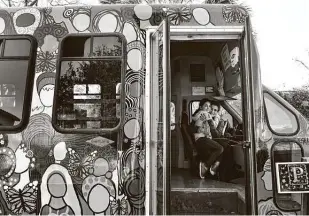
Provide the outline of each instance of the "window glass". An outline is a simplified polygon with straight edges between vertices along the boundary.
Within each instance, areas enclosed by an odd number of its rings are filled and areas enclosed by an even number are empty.
[[[22,118],[25,91],[27,79],[28,67],[28,61],[24,60],[12,60],[8,61],[0,59],[0,120],[0,126],[11,126],[19,124]]]
[[[67,123],[65,125],[66,128],[89,128],[88,125],[92,128],[113,128],[117,126],[120,120],[120,119],[116,117],[116,87],[119,82],[121,82],[121,61],[99,60],[101,61],[63,61],[61,65],[60,84],[57,90],[57,112],[59,121],[71,121],[71,124]],[[90,84],[80,84],[82,83],[92,83]],[[102,122],[99,125],[98,122]]]
[[[190,104],[190,117],[191,115],[190,119],[192,116],[196,111],[197,109],[198,111],[199,105],[199,101],[192,101]]]
[[[83,36],[75,37],[71,36],[66,38],[62,45],[62,56],[65,57],[89,57],[90,51],[91,41],[91,37],[87,36]]]
[[[264,93],[264,97],[267,114],[268,119],[271,129],[275,132],[279,134],[288,134],[296,132],[298,128],[297,120],[293,113],[277,101],[277,100],[267,93]]]
[[[118,37],[94,37],[93,40],[93,55],[96,56],[121,56],[122,54],[122,42],[120,38]]]
[[[124,59],[122,55],[122,51],[125,47],[123,42],[118,35],[109,36],[71,36],[66,38],[62,45],[62,57],[60,57],[60,76],[57,78],[59,83],[56,93],[56,102],[54,106],[54,124],[63,129],[114,129],[118,127],[121,119],[121,108],[123,105],[119,102],[123,91],[120,91],[122,82]],[[66,58],[67,57],[74,57],[74,60]],[[114,58],[107,58],[114,55]],[[91,57],[96,59],[90,60]]]
[[[2,47],[4,43],[4,40],[0,39],[0,52],[2,49]]]
[[[240,115],[241,118],[242,116],[242,100],[241,93],[238,94],[232,98],[234,98],[237,100],[227,100],[227,103],[231,105],[234,110]]]
[[[302,147],[298,144],[292,141],[279,141],[274,144],[272,148],[271,157],[272,169],[275,173],[273,181],[274,185],[272,189],[274,190],[274,202],[278,208],[284,211],[291,211],[298,212],[304,204],[302,201],[301,193],[294,193],[297,192],[301,192],[307,183],[304,182],[302,176],[302,170],[306,169],[306,166],[303,164],[296,164],[302,161],[303,153]],[[263,168],[265,172],[264,176],[266,175],[271,176],[271,170]],[[287,174],[286,170],[290,170],[290,175],[285,175]],[[271,186],[273,182],[264,182]],[[264,178],[264,181],[268,181],[273,178],[266,179],[268,178]]]
[[[223,121],[228,121],[230,127],[233,127],[233,118],[230,114],[229,112],[228,112],[221,106],[219,114],[220,114],[221,119],[225,120]]]
[[[4,52],[4,56],[8,57],[11,56],[28,56],[30,55],[30,51],[31,43],[29,40],[6,40],[5,43]]]
[[[63,43],[62,50],[62,56],[65,57],[91,57],[91,56],[95,57],[102,56],[100,57],[107,56],[121,56],[122,54],[122,41],[120,37],[110,36],[99,37],[83,36],[74,37],[76,36],[69,36],[71,37],[67,37]]]

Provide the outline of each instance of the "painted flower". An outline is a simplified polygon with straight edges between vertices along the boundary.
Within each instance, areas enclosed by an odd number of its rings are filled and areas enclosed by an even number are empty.
[[[160,24],[164,19],[166,16],[166,14],[162,7],[156,7],[158,8],[153,8],[153,12],[151,17],[150,17],[149,21],[151,25],[156,26]]]
[[[183,6],[185,7],[177,8],[173,8],[167,9],[167,10],[166,14],[168,18],[169,17],[171,24],[176,25],[180,25],[181,22],[189,22],[191,20],[192,16],[192,15],[191,11],[189,7]]]
[[[56,65],[57,51],[51,52],[47,52],[49,51],[44,52],[41,50],[38,51],[37,60],[37,73],[40,72],[54,72],[56,69]]]
[[[231,23],[233,22],[244,23],[248,15],[247,11],[242,7],[234,5],[230,5],[232,6],[226,6],[222,8],[222,10],[223,18],[224,18],[226,22]]]
[[[112,199],[110,205],[111,203],[111,214],[114,215],[129,215],[130,211],[130,206],[128,201],[126,197],[126,196],[121,197],[123,198]]]
[[[135,16],[134,7],[128,7],[126,6],[121,8],[121,13],[125,21],[126,20],[134,20],[134,14]]]

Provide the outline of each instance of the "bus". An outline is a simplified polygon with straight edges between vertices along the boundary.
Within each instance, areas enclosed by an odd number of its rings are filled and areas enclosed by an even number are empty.
[[[219,4],[204,4],[192,5],[139,4],[131,5],[62,6],[49,8],[0,8],[0,215],[34,214],[39,215],[92,215],[96,214],[113,215],[225,215],[308,215],[308,161],[309,123],[296,109],[266,86],[262,85],[258,51],[252,31],[248,10],[239,5]],[[216,144],[225,143],[218,157],[214,157],[210,149],[205,150],[196,147],[198,139],[194,139],[195,130],[193,117],[203,106],[202,101],[211,103],[213,116],[202,123],[209,124],[211,135],[201,147],[209,148],[209,141]],[[217,170],[200,175],[203,169],[202,162],[212,157],[218,160]],[[210,124],[214,116],[220,120],[215,124]]]

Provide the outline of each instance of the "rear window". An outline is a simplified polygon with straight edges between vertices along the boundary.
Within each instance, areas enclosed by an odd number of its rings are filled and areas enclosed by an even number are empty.
[[[0,130],[5,131],[15,131],[22,130],[26,125],[29,119],[34,76],[36,52],[37,44],[34,38],[26,36],[0,36]]]
[[[281,135],[291,134],[295,133],[298,129],[298,123],[295,115],[288,109],[282,104],[269,94],[268,93],[264,93],[264,98],[267,116],[269,125],[271,130],[275,133]]]

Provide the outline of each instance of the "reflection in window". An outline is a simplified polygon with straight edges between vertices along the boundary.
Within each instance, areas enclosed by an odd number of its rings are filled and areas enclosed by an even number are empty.
[[[191,111],[190,116],[192,116],[199,108],[199,101],[193,101],[189,104],[191,104],[190,107]]]
[[[91,41],[89,36],[81,36],[77,37],[67,37],[62,45],[62,49],[61,49],[63,58],[64,57],[88,57],[90,54],[90,41]]]
[[[242,96],[241,93],[238,94],[235,96],[232,97],[236,99],[237,100],[227,100],[227,103],[232,106],[232,108],[236,111],[238,115],[240,115],[241,118],[242,116],[242,99],[241,95]]]
[[[60,76],[57,81],[61,83],[56,91],[56,103],[55,105],[57,116],[56,124],[61,128],[68,129],[75,129],[79,128],[90,129],[109,129],[116,128],[119,124],[121,117],[120,106],[121,90],[120,92],[121,79],[123,71],[123,53],[124,45],[122,40],[118,35],[110,36],[70,36],[65,39],[62,44],[62,52],[60,60]],[[76,57],[73,61],[67,57]],[[106,58],[109,56],[115,56],[112,58]]]
[[[116,101],[117,99],[116,106],[116,117],[119,118],[121,117],[121,108],[120,104],[121,96],[121,83],[118,83],[116,86]]]
[[[97,37],[87,36],[73,36],[66,38],[63,44],[62,51],[62,57],[83,57],[114,56],[121,56],[122,54],[122,41],[120,37],[110,36]]]
[[[170,109],[171,121],[170,119],[171,126],[171,130],[174,130],[175,128],[176,119],[175,114],[176,114],[175,111],[175,105],[172,101],[170,105]]]
[[[70,128],[113,128],[117,126],[120,120],[120,119],[116,117],[116,91],[115,91],[117,83],[121,82],[121,61],[110,60],[94,61],[63,61],[61,65],[60,85],[57,91],[58,119],[61,127]],[[71,124],[67,122],[71,120]]]
[[[122,42],[120,38],[118,37],[103,37],[105,38],[99,37],[94,37],[93,40],[93,55],[96,56],[121,56],[122,54]]]
[[[74,99],[101,99],[101,86],[98,84],[78,84],[74,85]]]
[[[30,55],[31,42],[30,41],[25,39],[26,40],[6,40],[4,48],[4,56],[6,57],[8,57],[13,56],[11,57],[21,56],[26,57]]]
[[[15,124],[18,124],[22,116],[24,101],[24,97],[27,77],[28,69],[28,60],[21,60],[17,59],[13,60],[2,60],[0,57],[0,109],[8,113],[4,116],[1,114],[0,125],[7,126],[11,126]],[[9,121],[10,118],[13,121]],[[5,123],[2,122],[5,121]]]
[[[266,110],[269,123],[272,130],[277,133],[280,134],[295,133],[298,128],[297,120],[296,118],[291,111],[290,111],[280,103],[277,100],[267,93],[264,93],[264,97]]]
[[[14,84],[0,84],[0,108],[4,107],[8,108],[17,106],[16,105],[16,101],[15,97],[16,93],[15,86]]]
[[[227,121],[228,121],[228,122],[231,128],[232,126],[233,128],[233,118],[229,112],[227,112],[221,105],[220,112],[220,116],[222,120]]]

